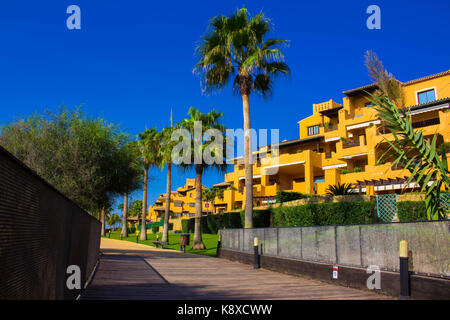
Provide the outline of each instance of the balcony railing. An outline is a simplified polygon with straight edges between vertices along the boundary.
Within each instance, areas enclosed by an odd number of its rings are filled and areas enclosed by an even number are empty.
[[[360,141],[358,140],[352,140],[348,141],[343,141],[343,148],[348,148],[358,146],[360,146]]]
[[[430,119],[413,123],[412,126],[414,128],[419,128],[434,125],[440,124],[440,119],[438,118],[432,118],[434,119]]]
[[[329,132],[334,131],[338,129],[338,125],[337,124],[333,124],[331,125],[327,125],[323,128],[325,128],[324,130],[325,132]]]
[[[332,158],[332,152],[329,152],[325,153],[325,158],[328,159]]]

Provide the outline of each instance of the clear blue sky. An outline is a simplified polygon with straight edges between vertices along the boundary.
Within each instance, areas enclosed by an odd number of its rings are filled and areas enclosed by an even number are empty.
[[[291,40],[291,46],[285,50],[286,60],[292,71],[292,80],[281,80],[276,86],[273,98],[267,102],[255,96],[251,97],[252,128],[280,128],[280,140],[298,138],[298,121],[312,113],[312,104],[332,99],[341,102],[342,91],[366,84],[370,81],[363,63],[364,50],[373,49],[388,68],[401,82],[449,69],[450,47],[449,1],[256,1],[156,1],[28,0],[4,1],[0,2],[0,123],[5,124],[23,115],[48,108],[53,109],[62,104],[71,107],[82,104],[86,112],[93,116],[101,116],[135,134],[148,127],[156,126],[160,129],[169,124],[170,108],[174,110],[175,122],[185,116],[190,105],[205,111],[215,108],[224,112],[226,125],[231,128],[241,128],[243,124],[241,99],[232,95],[230,87],[214,96],[202,96],[198,77],[191,73],[195,62],[194,49],[210,18],[219,14],[228,14],[244,4],[252,14],[262,10],[273,20],[275,31],[274,36]],[[154,169],[149,195],[149,203],[153,202],[158,194],[165,192],[166,173]],[[67,30],[66,25],[66,7],[76,3],[81,9],[81,30]],[[381,9],[381,30],[366,29],[366,7],[376,3]],[[183,184],[185,179],[194,177],[193,173],[174,172],[173,189]],[[205,174],[204,184],[209,185],[223,181],[223,175]],[[141,192],[133,196],[140,199]]]

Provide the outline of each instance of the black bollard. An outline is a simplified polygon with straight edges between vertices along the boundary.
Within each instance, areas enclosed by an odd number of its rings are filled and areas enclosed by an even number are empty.
[[[259,242],[258,244],[258,239],[256,236],[254,239],[254,269],[259,269],[260,267],[260,256],[258,250]]]
[[[121,240],[123,240],[123,234],[121,234]]]
[[[402,300],[409,300],[410,298],[410,280],[408,266],[408,245],[407,241],[403,240],[400,243],[399,257],[400,269],[400,294],[399,299]]]

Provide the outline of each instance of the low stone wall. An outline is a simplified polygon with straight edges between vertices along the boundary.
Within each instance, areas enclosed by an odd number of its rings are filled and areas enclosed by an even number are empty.
[[[366,268],[372,265],[378,266],[382,270],[395,272],[399,271],[399,241],[404,240],[409,241],[410,271],[415,274],[450,279],[450,220],[438,221],[357,225],[306,227],[270,228],[248,229],[233,229],[221,230],[221,242],[222,248],[247,253],[253,253],[253,237],[258,237],[261,244],[262,255],[360,268]]]

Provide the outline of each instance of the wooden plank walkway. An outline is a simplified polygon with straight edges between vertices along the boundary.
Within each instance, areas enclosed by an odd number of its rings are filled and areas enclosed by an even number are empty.
[[[227,299],[291,299],[295,300],[302,299],[391,299],[388,297],[373,293],[288,275],[263,269],[254,270],[252,266],[222,259],[183,253],[171,250],[156,249],[152,247],[125,241],[102,238],[101,243],[102,257],[97,271],[90,285],[84,292],[81,299],[133,299],[166,300]]]

